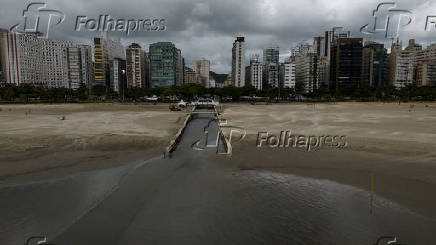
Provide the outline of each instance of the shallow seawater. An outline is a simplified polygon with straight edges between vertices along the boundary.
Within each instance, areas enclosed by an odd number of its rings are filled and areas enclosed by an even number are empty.
[[[211,114],[203,114],[195,117],[189,124],[172,158],[158,158],[139,164],[84,173],[56,180],[12,186],[0,186],[0,237],[3,244],[22,244],[26,237],[33,235],[46,235],[57,244],[247,244],[372,244],[381,236],[397,236],[400,242],[406,244],[432,244],[436,228],[436,220],[425,217],[383,197],[375,195],[371,212],[370,192],[329,181],[271,172],[253,170],[236,172],[231,169],[216,166],[215,148],[193,149],[194,142],[214,141],[212,136],[217,134],[217,126]],[[209,135],[205,138],[205,128]]]

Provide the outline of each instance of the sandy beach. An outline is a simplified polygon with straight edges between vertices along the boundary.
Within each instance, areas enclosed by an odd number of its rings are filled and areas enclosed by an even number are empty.
[[[57,177],[70,174],[75,172],[116,166],[150,158],[162,154],[166,146],[182,124],[186,115],[182,112],[170,112],[167,105],[129,105],[107,104],[64,104],[46,105],[36,104],[34,105],[0,105],[0,180]]]
[[[332,104],[235,105],[226,105],[221,117],[228,120],[228,125],[246,129],[247,135],[242,142],[233,142],[233,156],[229,158],[217,157],[217,164],[235,171],[242,171],[256,169],[331,180],[369,190],[370,171],[374,171],[376,194],[395,200],[420,213],[436,217],[436,197],[433,192],[436,187],[436,103],[399,104],[395,103],[336,103]],[[4,183],[36,180],[70,175],[74,173],[104,168],[109,168],[145,160],[160,155],[183,123],[187,113],[168,111],[167,105],[68,104],[52,105],[0,105],[0,180]],[[333,135],[346,136],[347,148],[320,147],[308,152],[306,148],[257,146],[258,132],[266,132],[276,135],[289,129],[294,135],[318,136]]]
[[[227,119],[230,126],[241,127],[246,130],[247,135],[244,141],[233,143],[233,156],[225,162],[236,171],[257,169],[294,174],[304,176],[330,180],[370,190],[370,172],[374,171],[376,193],[404,204],[413,210],[436,217],[436,199],[434,192],[436,185],[436,104],[430,103],[399,104],[395,103],[337,103],[333,104],[256,105],[237,105],[227,106],[221,117]],[[343,149],[322,147],[309,152],[303,148],[262,146],[257,148],[258,132],[267,132],[276,135],[290,129],[294,135],[318,136],[323,135],[345,135],[349,145]],[[229,136],[229,129],[225,132]]]

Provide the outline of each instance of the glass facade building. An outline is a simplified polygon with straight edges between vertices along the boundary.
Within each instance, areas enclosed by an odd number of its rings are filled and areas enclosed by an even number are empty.
[[[179,74],[178,67],[178,51],[174,44],[170,42],[159,42],[150,45],[149,51],[150,67],[150,83],[151,87],[169,87],[173,86],[177,84]]]

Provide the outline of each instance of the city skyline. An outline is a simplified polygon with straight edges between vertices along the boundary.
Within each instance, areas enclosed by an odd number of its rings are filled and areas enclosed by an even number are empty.
[[[76,16],[81,15],[89,16],[94,18],[101,14],[109,14],[115,18],[155,17],[166,19],[167,30],[163,32],[140,32],[127,36],[116,32],[109,35],[121,37],[124,47],[135,42],[146,48],[150,44],[159,41],[169,41],[174,43],[183,51],[187,65],[202,57],[214,61],[211,65],[211,70],[221,73],[230,73],[231,63],[231,55],[222,50],[231,50],[231,43],[236,36],[245,36],[247,40],[247,56],[254,53],[261,53],[263,49],[273,43],[277,43],[281,49],[280,60],[283,61],[293,47],[302,42],[311,42],[312,37],[333,26],[342,26],[351,31],[353,37],[362,37],[366,40],[373,40],[389,46],[390,40],[386,40],[380,35],[367,35],[360,33],[360,28],[370,21],[372,12],[380,1],[350,2],[342,0],[327,4],[315,2],[307,3],[274,0],[268,1],[256,1],[249,4],[237,1],[226,1],[218,3],[191,0],[168,4],[164,3],[157,4],[149,2],[136,2],[128,6],[123,6],[119,3],[114,1],[106,1],[104,5],[93,3],[78,2],[72,6],[66,2],[47,1],[49,7],[65,12],[66,20],[49,33],[52,39],[65,39],[82,44],[92,45],[91,39],[99,33],[85,31],[75,32],[73,29]],[[400,39],[405,43],[412,37],[425,46],[431,43],[436,37],[436,29],[429,31],[424,30],[425,16],[434,15],[435,3],[427,1],[417,1],[412,3],[407,1],[397,1],[398,8],[410,10],[416,17],[415,21],[400,32]],[[2,28],[8,28],[20,21],[20,15],[26,3],[7,0],[0,11],[3,19]],[[166,8],[159,8],[163,4]],[[247,58],[245,66],[249,63]]]
[[[436,60],[436,0],[311,0],[307,1],[287,0],[23,0],[2,0],[0,31],[0,229],[1,244],[80,245],[180,244],[253,245],[384,244],[397,245],[434,244],[436,223]]]
[[[185,71],[188,71],[182,51],[170,42],[157,42],[149,46],[149,54],[136,43],[132,43],[127,48],[123,46],[119,37],[110,37],[107,32],[102,32],[99,37],[94,38],[94,71],[90,70],[91,62],[91,46],[74,44],[70,41],[48,39],[41,32],[16,34],[0,28],[2,35],[0,40],[2,72],[1,77],[2,82],[19,84],[24,83],[53,88],[60,87],[77,89],[83,83],[90,88],[95,86],[111,88],[116,92],[123,92],[119,89],[135,87],[147,88],[152,87],[167,87],[189,83],[199,83],[209,89],[210,61],[203,58],[192,63],[193,69],[197,75],[189,76],[195,80],[186,79]],[[280,47],[274,43],[263,50],[262,66],[257,74],[253,73],[254,64],[252,58],[259,59],[259,55],[250,55],[250,66],[246,66],[246,46],[245,37],[237,37],[233,44],[232,55],[232,73],[228,75],[235,87],[253,86],[260,90],[265,86],[272,87],[295,87],[298,82],[302,84],[306,93],[310,93],[324,86],[334,90],[347,85],[360,85],[381,87],[387,85],[401,88],[411,84],[422,86],[434,86],[436,69],[433,61],[436,56],[435,51],[436,43],[425,48],[411,38],[404,50],[398,38],[392,41],[392,52],[388,53],[384,45],[373,41],[363,42],[363,38],[354,38],[349,30],[339,27],[334,27],[322,36],[313,36],[313,45],[302,43],[293,48],[284,63],[279,60]],[[95,80],[90,80],[92,72]],[[131,54],[132,50],[136,50],[134,55]],[[133,64],[137,69],[132,69]],[[127,83],[122,82],[127,78]],[[125,65],[127,56],[127,68]]]

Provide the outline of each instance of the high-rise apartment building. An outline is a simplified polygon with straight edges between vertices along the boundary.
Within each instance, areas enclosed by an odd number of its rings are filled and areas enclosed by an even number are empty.
[[[408,45],[405,49],[407,51],[422,51],[422,45],[415,43],[415,39],[410,39]]]
[[[2,64],[2,70],[5,77],[6,83],[17,85],[22,84],[33,84],[31,85],[53,88],[62,87],[69,88],[67,56],[66,48],[72,46],[71,41],[55,40],[51,40],[43,37],[42,33],[10,33],[2,29],[0,32],[0,45]]]
[[[125,49],[121,43],[120,38],[109,38],[107,32],[102,32],[101,36],[94,38],[94,57],[95,63],[94,72],[94,86],[101,87],[106,87],[110,85],[109,71],[109,62],[116,58],[126,60],[126,56]]]
[[[267,63],[269,64],[264,64],[263,77],[263,83],[271,87],[279,87],[279,77],[280,67],[280,63]]]
[[[317,54],[322,50],[316,42],[322,40],[321,38],[314,41],[314,45],[315,43],[316,47],[305,43],[301,43],[292,49],[291,56],[285,60],[285,87],[295,87],[296,83],[302,84],[305,93],[309,93],[312,92],[320,87],[320,83],[318,75],[318,61],[321,56]]]
[[[305,55],[309,53],[313,53],[313,47],[309,44],[305,43],[301,43],[299,44],[291,50],[291,56],[293,57]]]
[[[263,69],[263,65],[260,61],[259,63],[258,57],[254,58],[253,57],[250,61],[249,71],[250,73],[250,84],[258,90],[262,90]]]
[[[93,74],[92,49],[89,45],[85,45],[74,45],[67,48],[66,54],[67,56],[68,80],[69,88],[75,89],[79,88],[83,83],[87,87],[93,86],[92,85],[94,77]]]
[[[94,82],[93,86],[102,87],[106,86],[106,80],[108,76],[107,71],[108,73],[109,62],[107,52],[107,46],[106,42],[103,38],[99,37],[95,37],[97,38],[94,38]]]
[[[279,61],[279,46],[276,44],[271,44],[271,45],[263,50],[263,62],[264,64],[273,63],[278,63]]]
[[[328,87],[329,85],[329,76],[330,78],[329,70],[330,64],[329,66],[329,61],[326,56],[317,56],[317,72],[316,74],[317,78],[317,83],[319,87]]]
[[[179,73],[178,68],[179,70],[179,56],[178,51],[174,44],[170,42],[159,42],[150,45],[149,51],[150,65],[150,81],[151,87],[169,87],[177,85]]]
[[[201,83],[204,87],[209,88],[210,88],[210,79],[209,75],[210,71],[210,61],[203,58],[204,59],[193,61],[193,70],[198,74],[200,79],[201,79]]]
[[[245,85],[245,38],[243,37],[237,37],[233,44],[232,53],[232,82],[233,86],[238,87],[244,87]]]
[[[331,78],[330,80],[331,70],[331,49],[332,45],[337,39],[342,38],[351,38],[351,32],[346,30],[342,27],[334,27],[329,31],[325,31],[324,37],[316,37],[314,40],[314,51],[318,56],[318,79],[321,85],[330,86]]]
[[[344,39],[351,38],[351,32],[346,30],[342,27],[333,27],[331,31],[325,31],[323,44],[325,45],[324,49],[323,49],[325,53],[322,55],[320,56],[327,56],[328,60],[330,60],[331,52],[331,47],[335,41],[341,38],[346,38]]]
[[[284,82],[283,87],[286,88],[295,88],[296,78],[296,66],[295,62],[292,62],[288,60],[284,62]]]
[[[139,87],[137,88],[143,87],[147,75],[146,73],[145,54],[142,49],[140,45],[136,43],[131,43],[126,50],[126,66],[127,86],[128,88]]]
[[[201,82],[200,77],[199,79],[199,74],[192,69],[188,67],[185,67],[185,83],[189,83],[200,84]]]
[[[313,38],[312,52],[318,57],[317,72],[317,78],[318,82],[317,83],[321,86],[328,86],[329,82],[329,64],[330,60],[328,58],[328,53],[326,49],[330,49],[331,48],[326,46],[326,37],[327,39],[328,37],[328,33],[327,36],[321,37],[321,36]]]
[[[9,31],[4,29],[0,29],[0,85],[8,83],[11,79],[7,79],[9,78],[8,73],[10,64],[9,59],[10,50],[9,49]]]
[[[384,44],[373,42],[366,42],[362,52],[362,74],[361,83],[362,85],[380,87],[387,85],[387,51],[384,47]]]
[[[263,60],[264,70],[263,68],[264,83],[265,83],[272,87],[276,87],[280,86],[279,77],[280,77],[279,72],[280,74],[279,52],[279,46],[274,44],[273,44],[263,50]]]
[[[2,58],[2,50],[0,50],[0,85],[6,84],[6,72],[4,71],[3,62],[4,62]]]
[[[52,40],[44,38],[41,38],[42,44],[40,47],[42,52],[42,64],[41,83],[51,88],[57,88],[61,87],[68,88],[70,87],[68,81],[68,72],[67,55],[66,48],[72,46],[71,41]],[[32,83],[29,78],[27,83]],[[26,78],[23,75],[22,78]],[[28,76],[31,77],[32,75]]]
[[[343,38],[350,38],[351,36],[351,32],[346,30],[342,27],[333,27],[331,32],[330,30],[331,42],[332,40],[332,42],[338,39]]]
[[[300,55],[295,57],[295,83],[300,83],[303,85],[305,93],[309,93],[319,88],[317,77],[317,68],[318,60],[317,62],[318,56],[313,53],[309,53],[305,55]]]
[[[109,61],[108,70],[109,68],[109,87],[114,90],[112,91],[118,92],[121,98],[124,98],[124,94],[126,87],[127,89],[126,64],[126,60],[119,58],[114,58]]]
[[[413,64],[415,51],[409,50],[402,50],[402,47],[401,43],[397,41],[397,43],[393,43],[391,48],[391,52],[388,57],[388,84],[393,86],[397,88],[401,88],[413,83],[414,68]]]
[[[50,88],[70,88],[75,89],[79,88],[81,84],[90,85],[94,78],[93,74],[92,51],[90,46],[84,45],[74,45],[69,41],[47,39],[40,33],[10,33],[5,30],[0,30],[0,58],[2,61],[2,70],[5,75],[5,82],[11,84],[17,85],[22,84],[30,84]]]
[[[359,85],[361,81],[362,65],[362,60],[363,38],[339,38],[334,41],[331,47],[330,72],[330,89],[337,89],[341,87],[355,86]]]
[[[322,56],[326,56],[326,52],[325,37],[314,37],[313,40],[312,50],[316,55],[320,57]]]
[[[414,57],[414,81],[417,86],[436,86],[436,44],[431,44],[424,50],[419,50],[415,52]]]

